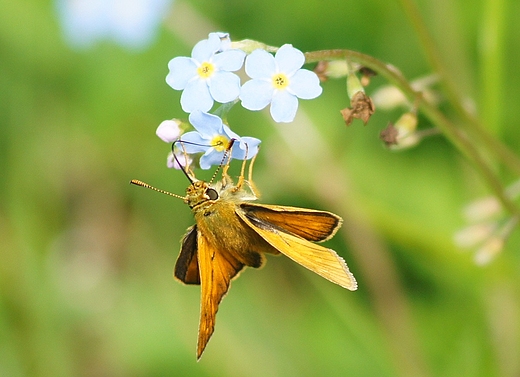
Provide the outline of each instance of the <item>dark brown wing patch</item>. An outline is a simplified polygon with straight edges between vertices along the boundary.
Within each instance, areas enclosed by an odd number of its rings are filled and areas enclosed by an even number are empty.
[[[197,255],[197,235],[198,231],[196,225],[189,228],[181,243],[181,250],[175,265],[174,272],[174,277],[186,284],[200,285],[200,276]]]
[[[244,215],[255,225],[265,229],[272,229],[295,235],[310,241],[319,242],[330,239],[341,225],[342,221],[340,217],[329,212],[290,207],[270,205],[259,205],[248,203],[241,203],[240,207],[243,211]]]

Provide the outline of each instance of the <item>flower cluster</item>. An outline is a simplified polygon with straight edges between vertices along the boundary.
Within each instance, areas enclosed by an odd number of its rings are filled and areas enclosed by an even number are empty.
[[[301,68],[305,62],[304,54],[289,44],[284,45],[273,55],[261,48],[256,49],[247,56],[243,49],[234,49],[228,35],[224,33],[210,33],[208,39],[198,42],[192,50],[191,58],[185,57],[177,57],[168,62],[169,72],[165,80],[173,89],[182,90],[181,105],[184,111],[190,113],[197,110],[207,112],[213,107],[214,102],[227,103],[240,99],[243,106],[249,110],[261,110],[271,103],[271,114],[276,122],[292,122],[298,107],[298,99],[312,99],[318,97],[322,91],[318,77],[314,72]],[[242,68],[245,59],[245,73],[252,79],[241,86],[239,77],[234,72]]]
[[[289,44],[281,46],[273,56],[264,45],[250,41],[233,44],[227,33],[210,33],[208,38],[197,43],[192,50],[191,57],[175,57],[168,64],[169,72],[166,78],[167,84],[176,90],[182,90],[180,102],[183,110],[189,114],[189,121],[195,130],[183,134],[182,122],[173,120],[162,122],[157,131],[157,135],[163,140],[171,143],[181,138],[183,151],[172,151],[168,157],[167,166],[180,168],[179,164],[191,164],[193,155],[201,155],[198,164],[203,170],[222,163],[223,155],[231,139],[236,140],[230,158],[248,159],[256,155],[260,140],[250,137],[241,137],[236,134],[217,116],[209,113],[216,103],[222,104],[217,110],[224,113],[240,101],[244,108],[254,111],[262,110],[270,104],[270,112],[275,122],[293,122],[298,106],[298,99],[312,99],[318,97],[322,91],[318,77],[314,72],[301,68],[305,62],[304,54]],[[245,65],[245,72],[251,79],[242,85],[236,72]]]

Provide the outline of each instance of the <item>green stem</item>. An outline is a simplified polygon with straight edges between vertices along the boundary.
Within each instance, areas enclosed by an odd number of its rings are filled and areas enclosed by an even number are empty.
[[[508,198],[500,181],[488,163],[482,156],[471,140],[445,117],[436,107],[425,101],[419,101],[420,108],[425,116],[442,131],[447,138],[471,161],[475,164],[487,183],[508,211],[512,213],[520,216],[520,211],[515,204]],[[414,90],[406,79],[397,69],[382,62],[370,56],[357,52],[349,50],[325,50],[305,53],[306,63],[311,63],[326,60],[346,59],[356,62],[373,70],[393,85],[397,87],[409,98],[413,101],[421,97],[421,93]]]
[[[501,134],[502,119],[504,98],[503,88],[504,66],[504,32],[506,24],[505,20],[506,10],[506,5],[504,0],[486,0],[484,6],[482,31],[480,36],[481,42],[481,46],[480,50],[482,66],[481,73],[482,95],[480,105],[483,122],[491,129],[493,134],[497,135]]]

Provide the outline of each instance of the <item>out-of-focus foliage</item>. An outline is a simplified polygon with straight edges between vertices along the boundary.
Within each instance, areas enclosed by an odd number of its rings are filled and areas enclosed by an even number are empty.
[[[65,44],[54,3],[47,1],[1,1],[0,7],[0,376],[516,376],[520,374],[520,239],[515,232],[502,253],[488,266],[476,267],[471,253],[462,253],[452,245],[453,234],[465,225],[460,215],[462,206],[488,192],[479,175],[442,136],[430,137],[413,149],[397,153],[387,151],[378,139],[378,132],[402,113],[377,111],[365,128],[358,120],[347,129],[338,111],[348,105],[343,81],[324,82],[324,93],[317,99],[300,103],[302,112],[292,124],[274,124],[265,113],[251,113],[236,106],[228,117],[234,131],[263,139],[254,177],[264,202],[331,210],[345,218],[344,228],[328,245],[343,255],[359,282],[359,290],[351,293],[324,280],[282,257],[271,257],[261,271],[247,269],[235,282],[220,307],[215,334],[199,364],[195,361],[200,289],[179,284],[171,276],[183,232],[193,223],[189,208],[178,200],[127,184],[134,177],[181,195],[188,183],[181,172],[165,168],[168,146],[155,136],[156,126],[165,119],[185,117],[179,105],[180,93],[166,86],[167,62],[175,56],[188,55],[194,43],[213,31],[229,31],[233,39],[252,38],[275,46],[290,43],[303,51],[337,48],[359,50],[398,67],[410,79],[432,73],[416,31],[398,3],[379,0],[287,1],[176,1],[163,19],[156,39],[138,52],[105,40],[79,52]],[[504,0],[504,49],[495,59],[499,82],[486,82],[486,39],[494,36],[486,30],[487,4],[464,0],[437,2],[420,0],[418,7],[460,94],[493,124],[486,125],[514,150],[520,150],[517,108],[520,84],[517,72],[520,50],[519,3]],[[502,111],[490,120],[486,91],[499,87]],[[376,76],[367,90],[368,95],[385,82]],[[419,116],[419,128],[429,128],[428,122]],[[503,173],[505,184],[516,178]]]

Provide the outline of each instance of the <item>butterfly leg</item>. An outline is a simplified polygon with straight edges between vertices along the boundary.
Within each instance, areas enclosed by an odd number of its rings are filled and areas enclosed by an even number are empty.
[[[253,168],[255,160],[257,155],[255,155],[252,159],[249,166],[248,177],[247,183],[253,195],[257,198],[261,197],[260,196],[260,193],[255,184],[252,178]]]

